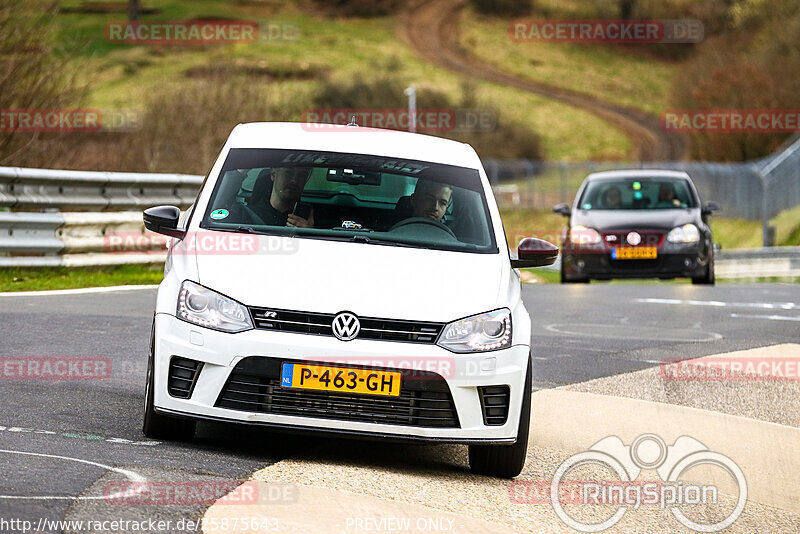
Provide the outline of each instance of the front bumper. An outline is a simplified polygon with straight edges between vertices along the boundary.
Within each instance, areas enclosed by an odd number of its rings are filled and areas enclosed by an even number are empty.
[[[698,250],[665,253],[659,250],[657,259],[647,260],[613,260],[610,253],[583,252],[565,252],[562,257],[564,273],[570,278],[578,279],[583,278],[603,279],[618,278],[651,278],[700,277],[704,274],[708,264],[708,259],[702,256]]]
[[[516,345],[507,349],[479,354],[458,355],[434,345],[366,340],[340,341],[332,337],[258,330],[251,330],[235,334],[222,333],[186,323],[169,314],[158,313],[155,322],[155,366],[154,403],[156,411],[167,414],[202,419],[262,425],[297,431],[316,431],[405,440],[465,443],[514,443],[516,439],[525,378],[528,366],[529,345]],[[220,394],[233,369],[242,359],[252,356],[272,357],[287,361],[326,361],[335,366],[350,361],[386,362],[386,368],[418,369],[421,361],[428,370],[437,370],[449,387],[459,424],[457,428],[443,428],[389,424],[235,410],[216,406]],[[166,389],[171,356],[176,356],[204,362],[190,398],[184,399],[171,396]],[[485,425],[478,386],[508,385],[510,389],[508,417],[503,425]]]

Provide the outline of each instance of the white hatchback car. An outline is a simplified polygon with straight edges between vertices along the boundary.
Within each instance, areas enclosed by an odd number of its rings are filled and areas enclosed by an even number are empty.
[[[150,438],[191,439],[197,421],[228,421],[285,429],[402,440],[469,444],[470,465],[475,472],[504,477],[517,476],[525,462],[531,403],[530,319],[522,301],[518,268],[553,264],[559,249],[537,238],[522,240],[517,257],[511,258],[496,203],[481,161],[470,145],[425,135],[347,126],[325,126],[290,123],[254,123],[235,126],[192,206],[182,217],[177,206],[160,206],[144,211],[146,228],[172,237],[163,281],[158,290],[147,377],[144,434]]]

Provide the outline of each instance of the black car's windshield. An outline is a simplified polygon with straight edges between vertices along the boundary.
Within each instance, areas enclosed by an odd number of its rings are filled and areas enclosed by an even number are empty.
[[[585,188],[578,204],[580,210],[621,210],[694,208],[698,204],[686,180],[679,178],[658,178],[638,177],[628,179],[610,180],[606,179],[590,181]]]
[[[226,159],[201,224],[202,228],[235,231],[291,235],[324,239],[350,240],[365,243],[407,245],[446,250],[493,253],[498,251],[478,170],[428,162],[357,154],[299,150],[255,149],[232,149]]]

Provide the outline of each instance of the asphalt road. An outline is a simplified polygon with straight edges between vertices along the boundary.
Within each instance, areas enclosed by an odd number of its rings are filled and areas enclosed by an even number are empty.
[[[196,439],[191,445],[149,441],[140,434],[147,347],[155,290],[140,290],[94,294],[0,298],[0,357],[92,356],[110,359],[112,372],[108,379],[75,381],[0,380],[0,532],[22,532],[2,520],[29,520],[36,529],[41,518],[52,520],[165,520],[198,519],[205,506],[121,506],[106,502],[102,497],[109,482],[144,479],[151,481],[220,481],[226,483],[247,477],[251,472],[280,459],[323,444],[323,440],[301,439],[224,425],[201,424]],[[524,286],[523,296],[533,320],[534,389],[548,388],[655,366],[663,358],[691,358],[727,351],[800,340],[800,285],[782,284],[722,285],[712,288],[670,284],[594,284],[569,286]],[[40,532],[61,532],[62,528],[46,524]]]

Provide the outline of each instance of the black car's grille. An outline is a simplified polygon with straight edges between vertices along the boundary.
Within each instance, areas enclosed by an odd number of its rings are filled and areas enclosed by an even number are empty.
[[[653,230],[627,230],[623,231],[617,230],[612,231],[605,231],[601,232],[606,243],[610,246],[630,246],[626,240],[629,233],[635,231],[641,236],[641,242],[638,246],[660,246],[665,236],[664,232]]]
[[[202,367],[202,362],[197,361],[177,356],[173,356],[170,361],[168,377],[168,392],[171,396],[179,398],[190,398],[191,396]]]
[[[648,271],[655,271],[659,270],[661,266],[661,261],[659,257],[655,259],[627,260],[610,260],[610,265],[613,270],[626,271],[631,270],[647,272]]]
[[[256,328],[260,329],[309,334],[332,336],[332,324],[335,314],[330,314],[263,308],[251,307],[250,311]],[[359,317],[361,328],[357,338],[362,339],[397,341],[433,344],[443,329],[443,323]]]
[[[217,407],[244,411],[341,420],[424,427],[459,428],[458,418],[447,383],[441,376],[431,372],[415,370],[412,377],[403,377],[399,396],[394,397],[341,393],[281,387],[280,380],[282,359],[256,356],[241,360],[231,373],[216,402]],[[337,367],[360,368],[364,367],[337,365]],[[403,371],[399,369],[383,369],[387,370]]]
[[[484,424],[491,426],[503,425],[507,421],[509,409],[509,403],[510,393],[509,386],[504,385],[498,386],[487,386],[479,387],[478,389],[483,415]]]

